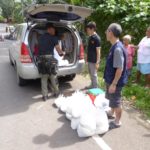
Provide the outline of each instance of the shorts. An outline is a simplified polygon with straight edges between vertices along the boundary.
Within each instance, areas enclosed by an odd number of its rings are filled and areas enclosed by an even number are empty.
[[[107,100],[108,98],[109,102],[109,107],[113,108],[117,108],[121,106],[122,102],[121,99],[121,95],[122,87],[116,87],[116,89],[115,93],[111,94],[108,92],[109,86],[111,85],[107,84],[106,87],[106,92],[105,96]]]
[[[137,65],[137,70],[141,72],[141,73],[145,75],[146,74],[150,74],[150,63],[143,64],[139,63]]]

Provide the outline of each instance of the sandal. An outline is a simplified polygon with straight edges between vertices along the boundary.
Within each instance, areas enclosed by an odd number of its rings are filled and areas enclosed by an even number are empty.
[[[114,119],[115,119],[115,117],[111,115],[107,114],[108,119],[111,119],[109,120]]]
[[[116,122],[110,122],[109,125],[109,130],[110,130],[121,127],[121,123],[119,124],[114,123]]]

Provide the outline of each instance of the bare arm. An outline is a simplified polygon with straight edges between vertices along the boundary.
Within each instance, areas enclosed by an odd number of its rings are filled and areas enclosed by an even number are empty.
[[[101,49],[100,47],[97,47],[96,50],[97,59],[96,66],[97,71],[99,68],[100,59],[101,51],[100,53]]]
[[[132,45],[130,46],[136,50],[140,47],[137,45]]]
[[[59,44],[55,46],[56,49],[59,55],[64,55],[62,49],[61,49]]]
[[[99,64],[101,55],[101,48],[99,47],[96,48],[97,60],[97,64]]]
[[[124,71],[120,68],[119,68],[116,70],[115,77],[112,83],[113,85],[117,85],[118,82],[122,74],[122,71]]]
[[[122,74],[122,71],[124,71],[120,68],[119,67],[116,71],[114,79],[112,83],[109,88],[109,93],[115,93],[116,89],[116,86]]]

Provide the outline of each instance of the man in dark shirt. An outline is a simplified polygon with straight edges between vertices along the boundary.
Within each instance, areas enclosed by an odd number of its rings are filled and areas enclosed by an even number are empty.
[[[100,38],[96,32],[96,24],[95,22],[92,22],[88,23],[86,27],[86,31],[89,36],[88,45],[87,58],[88,68],[91,80],[91,85],[88,87],[86,88],[97,88],[98,86],[97,69],[98,71],[100,60],[100,52],[101,48],[100,43]]]
[[[54,55],[54,46],[58,52],[59,55],[63,55],[63,53],[58,43],[58,40],[56,36],[55,35],[55,27],[51,24],[48,23],[46,26],[47,30],[47,32],[40,37],[39,42],[39,56],[50,57]],[[57,96],[59,95],[59,91],[57,79],[57,76],[52,74],[51,75],[47,74],[41,74],[41,84],[43,99],[45,102],[48,98],[48,79],[50,79],[53,92],[54,92],[54,96],[58,97]]]

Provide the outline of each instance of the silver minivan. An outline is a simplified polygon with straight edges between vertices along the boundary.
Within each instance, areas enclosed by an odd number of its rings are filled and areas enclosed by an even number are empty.
[[[26,23],[24,23],[17,25],[11,37],[12,43],[9,49],[9,53],[10,63],[15,67],[17,76],[17,83],[21,86],[25,84],[27,80],[32,79],[36,79],[41,78],[37,68],[37,60],[34,51],[34,47],[36,44],[37,39],[34,39],[46,32],[45,26],[48,22],[52,23],[55,27],[57,32],[57,36],[61,38],[62,34],[63,35],[66,46],[65,50],[67,62],[68,61],[68,65],[63,66],[59,66],[58,71],[58,77],[68,77],[72,81],[75,75],[82,72],[84,65],[84,50],[81,38],[77,29],[75,28],[74,23],[82,21],[91,14],[92,10],[87,8],[76,6],[65,4],[35,4],[37,5],[32,5],[25,10],[24,14],[26,19]],[[38,34],[35,37],[35,31]]]

